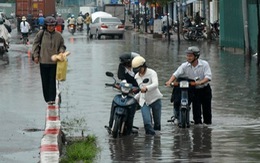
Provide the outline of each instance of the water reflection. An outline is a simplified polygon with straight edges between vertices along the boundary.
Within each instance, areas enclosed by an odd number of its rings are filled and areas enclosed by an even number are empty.
[[[154,136],[156,137],[151,136],[147,136],[143,135],[144,136],[136,135],[130,135],[132,136],[128,136],[122,137],[118,139],[109,139],[109,143],[110,147],[109,148],[111,152],[111,159],[115,162],[125,160],[123,161],[136,162],[159,162],[163,160],[162,154],[161,143],[161,137],[159,136]]]
[[[7,54],[2,54],[4,55],[0,54],[0,66],[3,65],[8,65],[9,63],[9,58]]]
[[[212,129],[207,127],[199,126],[195,126],[191,128],[193,129],[181,129],[177,128],[174,132],[174,137],[173,139],[174,141],[172,149],[173,153],[173,157],[175,161],[180,162],[188,162],[198,160],[202,161],[212,157],[211,154],[212,145],[211,138],[211,133]]]
[[[192,150],[192,158],[202,158],[206,159],[207,158],[211,158],[212,142],[211,138],[212,136],[212,129],[207,127],[197,127],[195,126],[192,131],[192,145],[193,143]]]

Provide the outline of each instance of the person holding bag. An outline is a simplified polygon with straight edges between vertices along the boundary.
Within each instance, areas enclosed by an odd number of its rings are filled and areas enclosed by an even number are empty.
[[[64,53],[66,49],[65,45],[64,44],[64,39],[61,34],[60,32],[55,31],[55,27],[57,23],[54,17],[50,16],[49,16],[45,18],[44,23],[44,31],[39,31],[36,35],[34,39],[32,50],[32,54],[34,59],[35,64],[40,64],[40,72],[42,83],[43,94],[45,101],[46,102],[50,105],[51,105],[55,104],[56,92],[56,76],[57,62],[51,59],[52,55],[57,54]]]

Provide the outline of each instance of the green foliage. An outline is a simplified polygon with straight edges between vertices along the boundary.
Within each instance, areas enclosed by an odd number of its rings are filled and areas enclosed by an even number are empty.
[[[97,154],[100,150],[97,146],[96,143],[96,137],[94,136],[89,136],[85,138],[80,140],[75,140],[68,144],[65,149],[65,156],[61,159],[60,163],[76,163],[80,161],[80,162],[87,163],[92,163],[95,158],[96,158]]]

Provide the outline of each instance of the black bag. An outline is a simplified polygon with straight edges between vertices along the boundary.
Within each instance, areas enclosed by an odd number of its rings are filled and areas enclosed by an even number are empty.
[[[43,30],[40,36],[39,50],[39,54],[40,53],[42,40],[44,34],[44,30]],[[32,61],[34,61],[34,55],[32,53],[32,57],[31,55],[32,58]]]

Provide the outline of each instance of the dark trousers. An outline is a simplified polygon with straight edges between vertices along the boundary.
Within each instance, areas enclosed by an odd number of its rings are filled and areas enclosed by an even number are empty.
[[[45,102],[54,101],[55,101],[56,95],[56,69],[57,65],[55,64],[40,64],[40,71],[42,83],[43,94],[45,101]]]
[[[206,87],[198,89],[195,89],[195,95],[192,103],[193,109],[193,116],[194,122],[195,124],[199,124],[202,123],[201,116],[201,112],[203,116],[203,122],[206,124],[211,124],[212,122],[212,110],[211,105],[212,95],[212,91],[210,85],[207,85]]]

